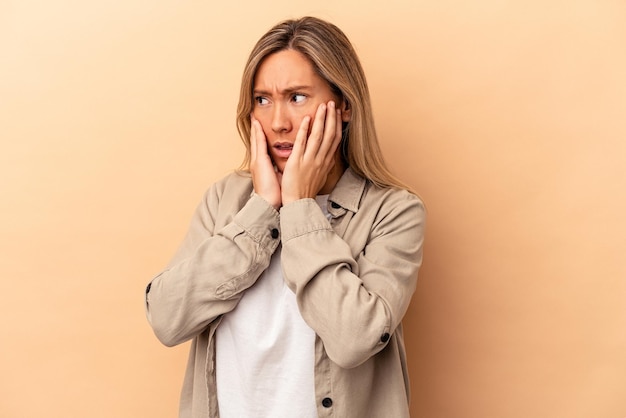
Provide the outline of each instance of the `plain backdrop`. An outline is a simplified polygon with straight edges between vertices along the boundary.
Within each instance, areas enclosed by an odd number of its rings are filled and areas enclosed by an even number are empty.
[[[158,343],[144,317],[144,286],[163,268],[173,254],[206,187],[239,165],[244,150],[235,130],[235,112],[243,63],[256,40],[278,20],[310,14],[333,21],[349,35],[359,53],[369,80],[382,147],[392,170],[422,194],[429,212],[424,264],[405,324],[412,388],[411,416],[421,418],[623,418],[626,414],[626,5],[622,0],[356,1],[288,1],[110,0],[105,2],[26,0],[0,2],[0,417],[60,417],[175,417],[188,346],[165,348]]]

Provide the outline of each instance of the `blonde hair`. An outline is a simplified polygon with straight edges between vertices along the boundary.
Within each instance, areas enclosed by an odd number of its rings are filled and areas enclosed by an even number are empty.
[[[253,98],[254,80],[258,67],[267,56],[286,49],[296,50],[308,59],[317,73],[328,82],[334,93],[351,108],[351,120],[345,125],[341,146],[344,162],[357,174],[367,179],[377,186],[398,188],[410,190],[408,186],[394,176],[387,167],[381,152],[376,133],[369,91],[363,69],[355,51],[345,34],[335,25],[314,17],[304,17],[296,20],[286,20],[276,25],[260,38],[250,54],[243,73],[237,115],[237,129],[246,149],[246,154],[240,169],[248,170],[250,161],[250,115],[253,109]]]

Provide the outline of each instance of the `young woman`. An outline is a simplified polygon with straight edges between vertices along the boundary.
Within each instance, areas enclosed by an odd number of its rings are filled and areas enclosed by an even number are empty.
[[[243,168],[211,186],[196,211],[186,238],[169,266],[146,287],[147,317],[158,338],[169,347],[193,339],[180,403],[180,417],[275,417],[400,418],[409,416],[409,384],[401,322],[413,294],[421,261],[425,212],[422,202],[388,171],[379,149],[365,76],[348,38],[335,26],[318,18],[307,17],[277,24],[258,41],[249,58],[243,74],[237,120],[239,132],[247,148]]]

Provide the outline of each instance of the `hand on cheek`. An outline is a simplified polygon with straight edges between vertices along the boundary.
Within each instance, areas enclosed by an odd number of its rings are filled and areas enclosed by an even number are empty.
[[[325,185],[329,175],[335,163],[337,148],[341,140],[341,115],[334,102],[330,101],[319,106],[313,119],[309,134],[309,127],[312,121],[309,116],[305,117],[301,123],[297,134],[292,153],[285,166],[281,185],[282,195],[282,204],[305,198],[314,198]]]
[[[251,127],[250,146],[251,154],[250,169],[255,193],[264,199],[276,209],[280,208],[282,203],[280,182],[282,175],[276,172],[268,152],[266,138],[260,123],[251,115]]]

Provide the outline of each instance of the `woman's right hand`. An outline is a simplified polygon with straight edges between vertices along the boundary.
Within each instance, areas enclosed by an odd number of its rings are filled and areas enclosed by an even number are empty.
[[[277,210],[281,207],[282,203],[281,192],[281,180],[282,174],[275,170],[274,166],[268,152],[266,138],[259,122],[251,115],[251,136],[250,140],[251,150],[251,156],[250,169],[255,193],[264,199]]]

